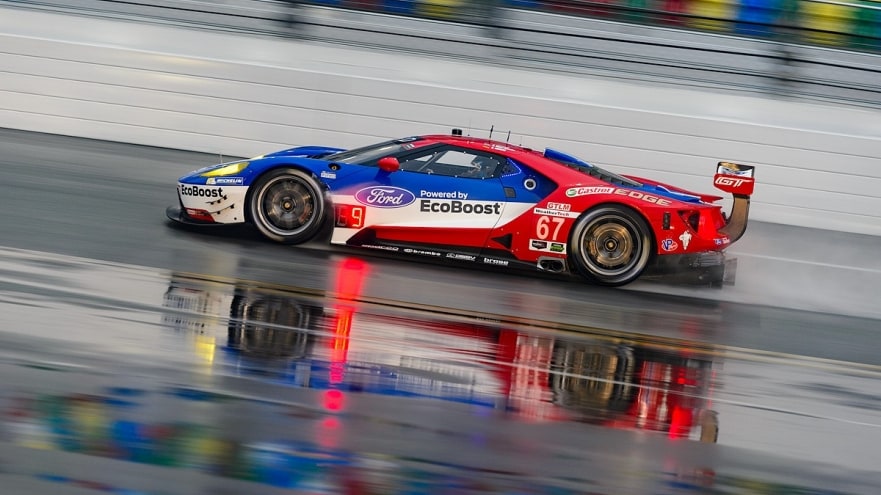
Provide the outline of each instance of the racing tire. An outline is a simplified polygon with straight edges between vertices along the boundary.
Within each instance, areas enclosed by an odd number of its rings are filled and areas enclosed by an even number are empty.
[[[327,208],[321,186],[310,174],[294,169],[277,169],[262,176],[254,183],[248,204],[250,219],[262,235],[274,241],[286,244],[298,244],[311,240],[322,229]]]
[[[592,283],[607,286],[621,286],[631,283],[639,277],[647,266],[652,254],[652,239],[647,222],[635,210],[619,205],[604,205],[585,212],[576,222],[572,230],[569,249],[571,262],[577,272]]]

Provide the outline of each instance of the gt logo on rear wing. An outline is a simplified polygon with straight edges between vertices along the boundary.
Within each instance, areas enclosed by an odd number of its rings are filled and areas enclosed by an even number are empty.
[[[717,170],[714,179],[714,185],[721,190],[737,195],[749,196],[753,193],[754,187],[754,166],[738,164],[730,162],[718,162]]]

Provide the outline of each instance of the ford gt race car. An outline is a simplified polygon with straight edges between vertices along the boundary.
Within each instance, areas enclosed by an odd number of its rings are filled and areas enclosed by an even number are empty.
[[[725,260],[723,251],[742,236],[746,228],[750,198],[754,185],[754,166],[719,161],[714,178],[715,187],[734,195],[730,214],[723,213],[720,196],[696,193],[652,180],[613,173],[552,148],[542,152],[489,139],[464,136],[458,128],[449,135],[427,135],[397,139],[350,150],[315,146],[293,148],[245,160],[204,167],[178,180],[179,205],[167,208],[168,218],[192,225],[251,223],[269,240],[295,245],[319,238],[335,244],[439,260],[580,275],[596,285],[619,286],[632,282],[644,274],[694,271],[700,280],[716,286],[731,280],[731,260]]]

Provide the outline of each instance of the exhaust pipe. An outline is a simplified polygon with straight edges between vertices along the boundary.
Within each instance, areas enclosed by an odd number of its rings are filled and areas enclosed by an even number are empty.
[[[538,268],[543,271],[558,273],[566,271],[566,267],[562,259],[556,258],[540,258],[538,261]]]

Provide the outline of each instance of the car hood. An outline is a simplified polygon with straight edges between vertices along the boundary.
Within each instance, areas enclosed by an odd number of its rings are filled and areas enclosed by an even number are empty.
[[[315,158],[342,151],[346,149],[340,148],[317,146],[302,146],[287,149],[263,155],[264,158],[273,157],[291,157],[295,156]]]

